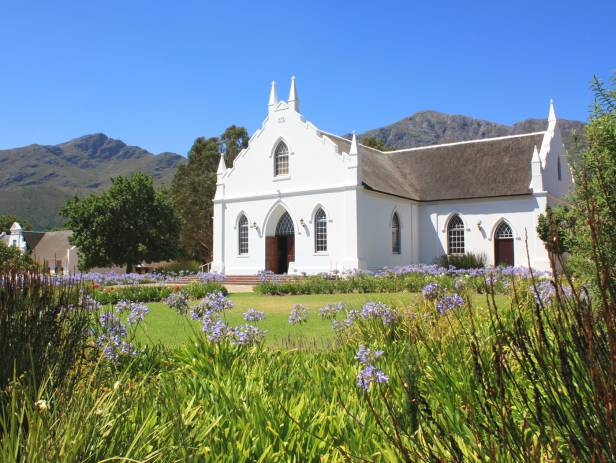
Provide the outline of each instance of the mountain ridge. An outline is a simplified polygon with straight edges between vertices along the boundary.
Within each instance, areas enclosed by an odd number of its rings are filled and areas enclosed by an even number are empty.
[[[152,176],[156,186],[169,185],[177,167],[186,160],[178,154],[168,152],[153,154],[137,146],[132,146],[101,133],[96,133],[79,137],[54,145],[33,144],[22,147],[0,150],[0,214],[13,214],[28,220],[36,227],[43,229],[59,226],[63,223],[58,211],[68,199],[75,195],[86,195],[100,190],[110,185],[111,178],[130,174],[140,171]]]

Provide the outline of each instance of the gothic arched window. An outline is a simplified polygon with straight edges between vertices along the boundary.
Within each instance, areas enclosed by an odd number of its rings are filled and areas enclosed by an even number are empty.
[[[449,221],[447,228],[447,238],[448,254],[464,254],[465,250],[464,229],[464,225],[460,217],[456,213]]]
[[[327,251],[327,219],[326,214],[322,208],[319,208],[315,215],[314,224],[315,222],[315,252],[323,252]]]
[[[289,153],[287,145],[281,141],[276,148],[274,156],[274,176],[289,175]]]
[[[238,222],[238,254],[248,254],[249,247],[248,236],[248,221],[245,215],[242,214]]]
[[[400,254],[401,250],[400,220],[396,211],[393,215],[391,223],[392,243],[392,253],[396,254]]]

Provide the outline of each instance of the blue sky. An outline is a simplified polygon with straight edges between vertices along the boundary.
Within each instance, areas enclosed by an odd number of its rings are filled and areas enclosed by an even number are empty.
[[[303,114],[322,129],[336,133],[380,127],[427,108],[507,123],[530,117],[546,117],[549,98],[554,98],[559,117],[586,119],[592,96],[588,84],[594,74],[607,78],[616,67],[616,1],[585,2],[547,1],[510,2],[382,1],[245,2],[108,0],[104,1],[23,1],[0,3],[0,149],[33,143],[54,144],[88,133],[100,132],[155,152],[170,151],[186,154],[196,136],[218,136],[229,124],[245,125],[252,134],[265,116],[270,81],[277,80],[280,99],[287,99],[290,75],[296,74]]]

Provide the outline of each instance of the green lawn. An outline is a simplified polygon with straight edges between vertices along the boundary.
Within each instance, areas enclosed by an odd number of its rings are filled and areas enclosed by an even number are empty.
[[[236,293],[229,296],[236,306],[226,313],[226,320],[233,325],[243,323],[242,314],[250,307],[266,313],[266,319],[256,324],[267,332],[266,339],[267,343],[289,347],[310,346],[318,348],[328,345],[334,335],[331,321],[321,319],[318,310],[326,304],[342,302],[351,308],[359,308],[366,302],[371,300],[384,302],[391,306],[405,306],[418,299],[420,294],[409,293],[341,294],[280,296],[269,296],[252,293]],[[175,347],[187,341],[194,331],[200,331],[201,323],[178,315],[164,303],[149,303],[150,312],[140,327],[137,336],[137,342],[149,344],[163,344],[169,347]],[[303,304],[309,311],[308,322],[300,326],[288,324],[288,316],[294,304]],[[476,295],[473,302],[477,306],[485,306],[485,296]]]

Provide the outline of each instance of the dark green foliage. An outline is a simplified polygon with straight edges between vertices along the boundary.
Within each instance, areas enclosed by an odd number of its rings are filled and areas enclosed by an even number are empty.
[[[569,251],[572,247],[572,241],[575,241],[574,233],[571,232],[576,228],[575,218],[570,207],[565,206],[547,207],[546,214],[541,214],[538,221],[537,230],[539,236],[546,245],[550,252],[557,254],[561,254]]]
[[[181,290],[186,292],[192,298],[201,298],[211,292],[220,291],[227,295],[227,290],[221,284],[214,282],[206,283],[194,283],[184,286],[177,285],[173,286],[168,285],[152,286],[145,285],[118,287],[92,291],[92,295],[95,300],[104,305],[115,304],[120,301],[145,302],[158,302],[163,300],[169,296],[172,292]]]
[[[55,383],[62,381],[73,367],[84,351],[89,333],[88,329],[92,321],[90,307],[84,301],[84,292],[80,286],[70,281],[60,284],[54,284],[51,278],[38,274],[5,274],[0,275],[0,391],[15,376],[27,375],[29,380],[39,381],[51,375]]]
[[[75,198],[69,201],[61,212],[67,219],[66,226],[74,232],[70,242],[79,247],[80,269],[113,265],[125,265],[129,274],[138,263],[160,261],[175,258],[178,252],[177,237],[179,230],[179,220],[176,215],[170,198],[164,190],[155,191],[152,178],[144,174],[138,173],[128,177],[119,177],[112,180],[112,187],[100,194],[93,194],[83,199]]]
[[[393,273],[381,276],[376,276],[368,274],[363,274],[342,278],[335,278],[320,276],[309,276],[301,279],[263,282],[255,287],[255,291],[261,294],[277,295],[328,294],[363,293],[421,292],[425,285],[436,282],[442,287],[450,290],[454,288],[456,277],[449,275],[433,275],[418,272],[397,275]],[[479,293],[485,292],[485,286],[484,277],[468,277],[465,283]],[[498,281],[494,289],[501,294],[505,292],[502,281]]]
[[[157,268],[156,271],[157,273],[168,274],[177,274],[181,272],[196,273],[201,270],[201,262],[195,260],[187,259],[178,259],[178,260],[167,263],[162,266]]]
[[[16,271],[20,272],[22,271],[35,269],[35,265],[30,256],[21,252],[18,248],[12,246],[8,246],[4,243],[0,241],[0,274]]]
[[[221,149],[224,154],[227,165],[231,165],[238,153],[248,145],[248,135],[246,129],[232,125],[219,137],[197,138],[189,151],[187,163],[179,167],[173,180],[171,190],[174,203],[177,212],[182,221],[179,242],[183,254],[189,258],[204,262],[210,261],[212,257],[212,225],[213,207],[212,202],[216,189],[216,173],[220,159]]]
[[[381,151],[385,151],[387,150],[383,141],[381,138],[369,137],[365,137],[361,139],[361,144]]]
[[[31,230],[32,227],[30,223],[27,221],[14,215],[0,215],[0,233],[4,232],[8,234],[13,223],[18,222],[24,230]]]
[[[463,269],[484,268],[486,263],[486,255],[468,252],[460,255],[443,255],[436,260],[435,264],[445,268],[454,267],[458,269]]]

